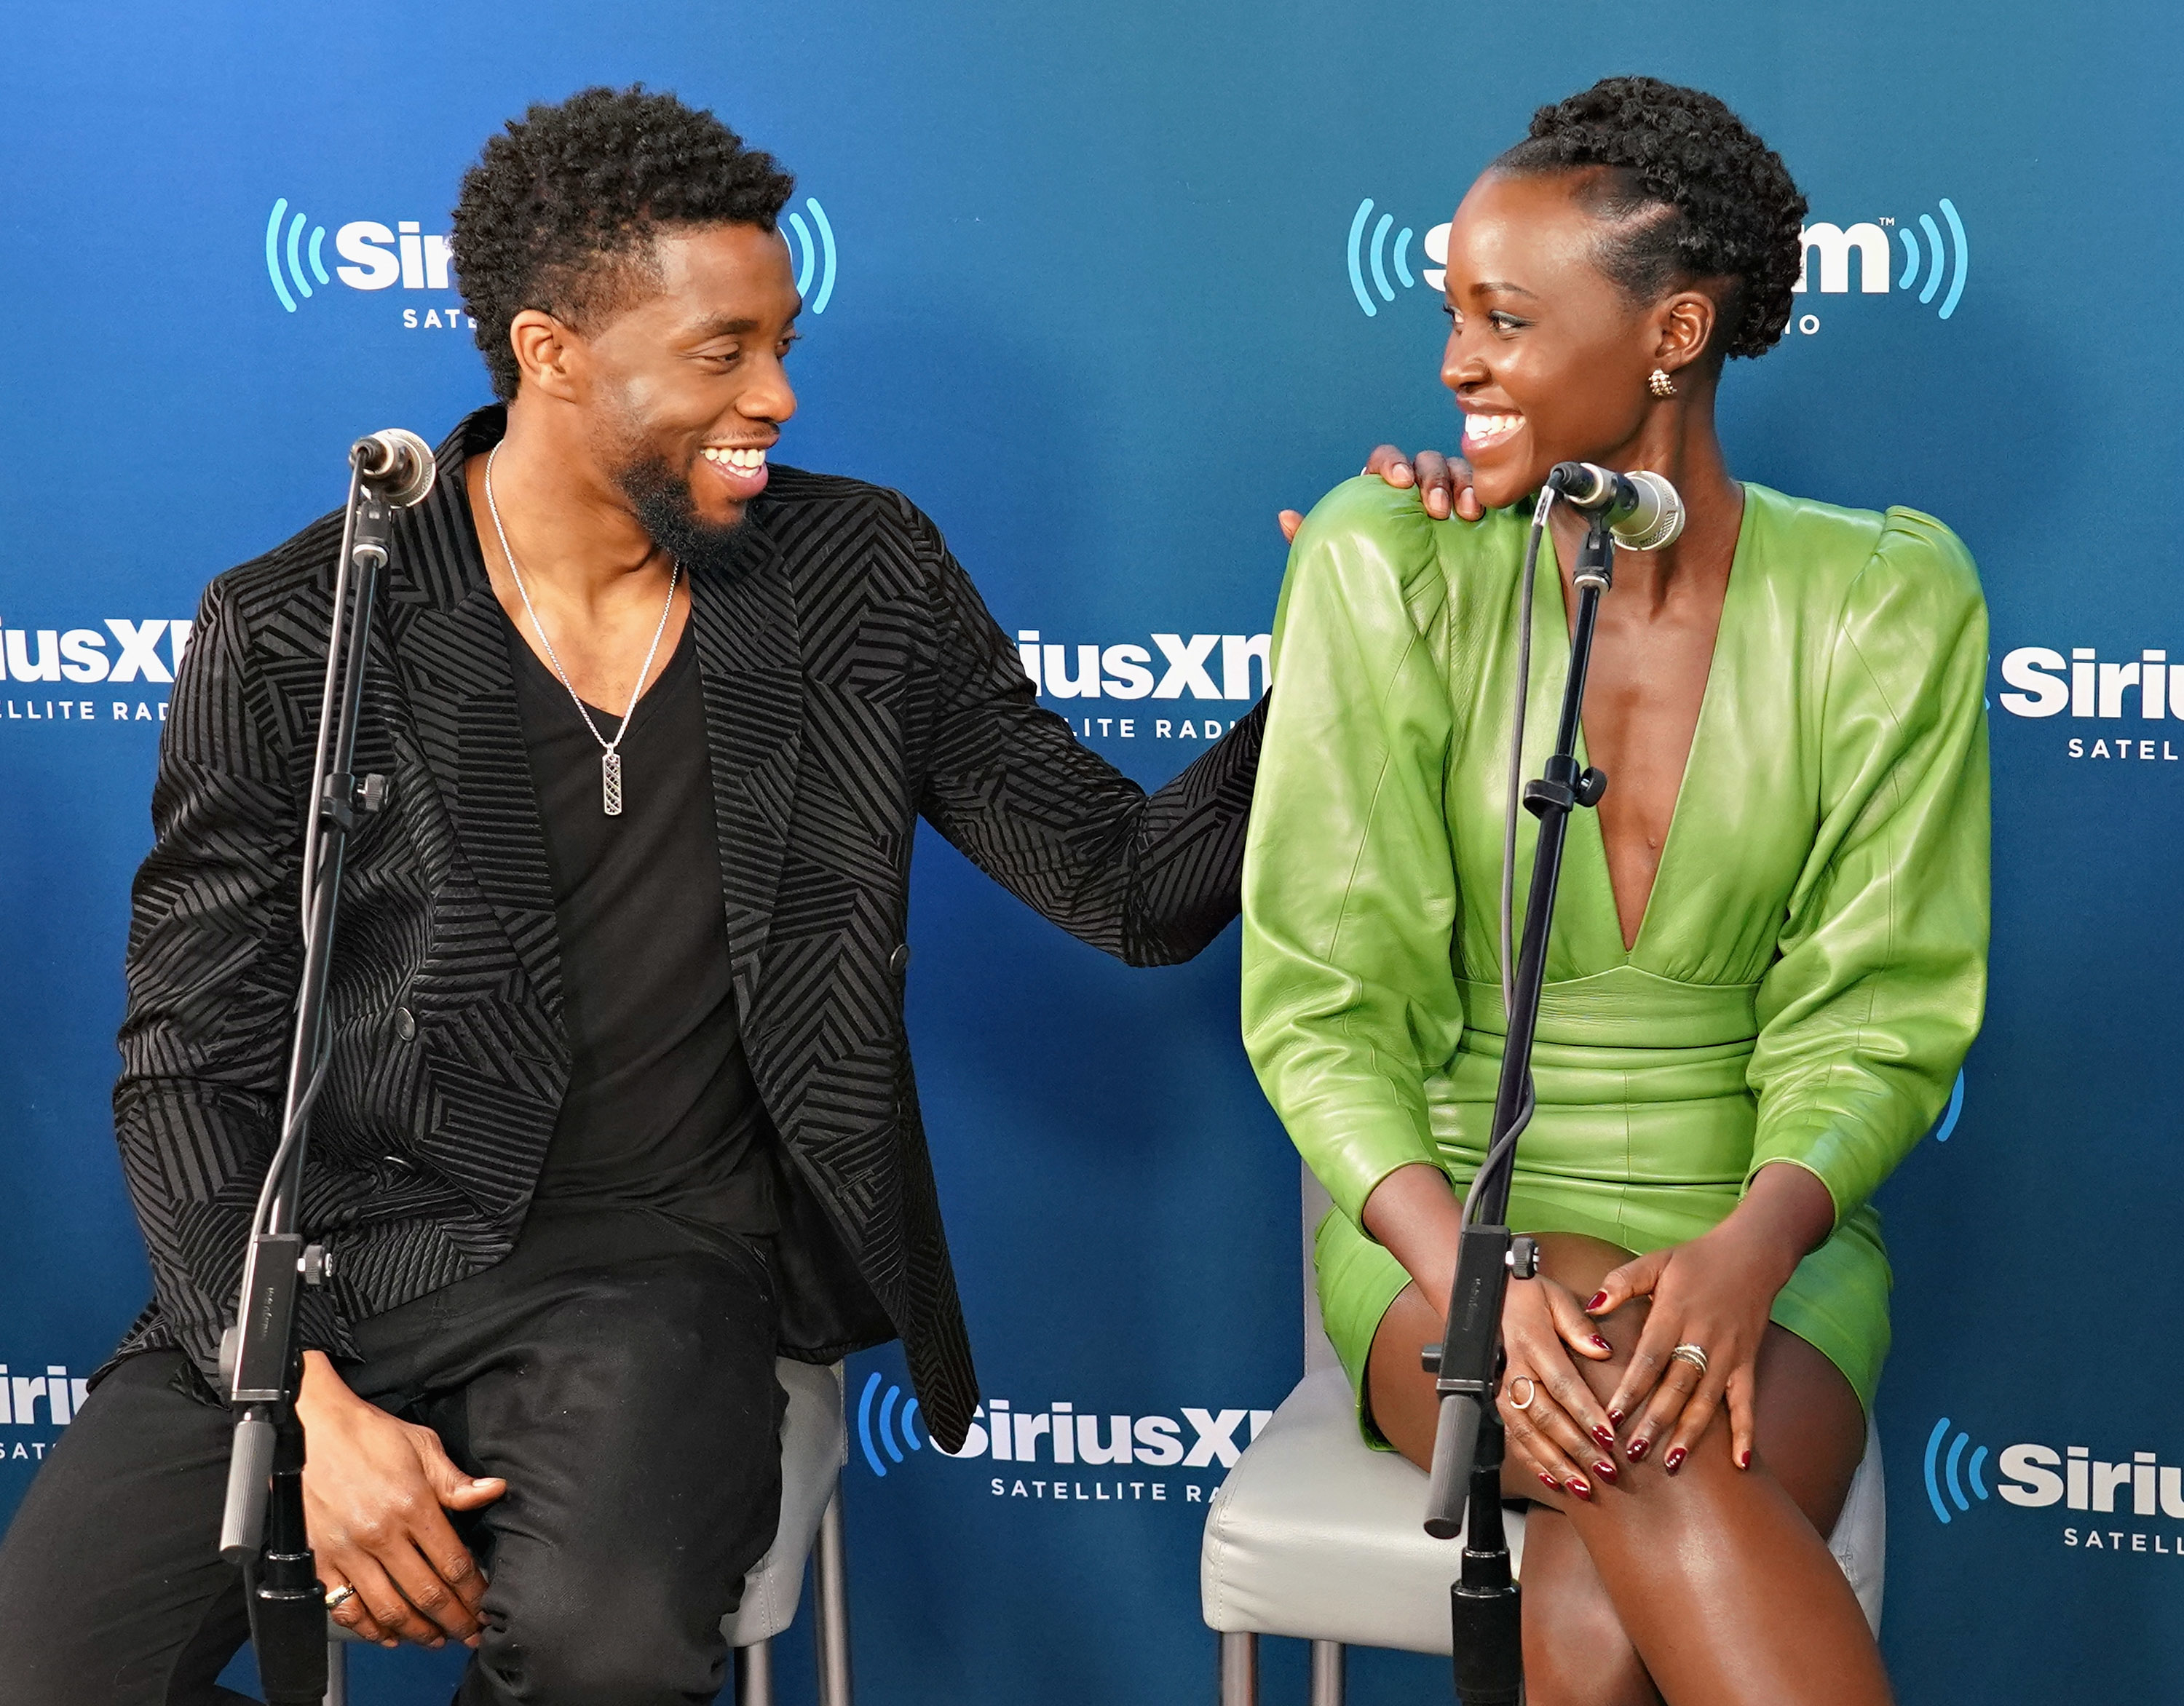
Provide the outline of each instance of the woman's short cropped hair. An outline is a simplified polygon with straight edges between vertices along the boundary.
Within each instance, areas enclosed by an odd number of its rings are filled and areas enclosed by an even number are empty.
[[[1723,101],[1710,94],[1642,75],[1610,78],[1534,114],[1527,138],[1498,157],[1492,169],[1520,175],[1598,168],[1579,193],[1584,203],[1617,227],[1602,242],[1602,265],[1634,298],[1646,302],[1700,279],[1728,278],[1735,282],[1723,297],[1713,350],[1724,357],[1762,355],[1780,339],[1787,324],[1802,259],[1802,232],[1808,204],[1780,159]]]

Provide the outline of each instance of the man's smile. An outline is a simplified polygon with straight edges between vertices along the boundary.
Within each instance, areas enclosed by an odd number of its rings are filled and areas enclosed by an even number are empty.
[[[721,480],[730,497],[738,503],[746,502],[764,490],[768,479],[767,459],[769,446],[744,447],[708,446],[700,450],[703,461]]]

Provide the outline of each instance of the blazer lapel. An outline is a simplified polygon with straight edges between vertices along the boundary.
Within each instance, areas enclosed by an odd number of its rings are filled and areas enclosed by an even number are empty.
[[[463,486],[464,461],[490,448],[504,430],[501,411],[494,408],[469,417],[438,450],[439,477],[432,495],[404,517],[388,601],[393,649],[429,770],[446,805],[466,864],[549,1014],[560,1019],[560,966],[554,903],[541,820],[518,710],[504,615],[491,589]]]
[[[803,737],[805,688],[800,614],[787,559],[760,520],[752,518],[738,531],[737,558],[730,571],[694,575],[691,590],[708,736],[733,979],[739,1019],[750,1039],[760,960],[773,912],[791,823]]]

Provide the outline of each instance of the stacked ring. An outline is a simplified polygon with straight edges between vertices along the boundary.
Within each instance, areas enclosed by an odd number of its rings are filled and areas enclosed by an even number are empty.
[[[1669,1354],[1669,1359],[1683,1361],[1694,1367],[1699,1375],[1703,1378],[1708,1366],[1708,1354],[1702,1347],[1693,1343],[1682,1343],[1675,1347]]]

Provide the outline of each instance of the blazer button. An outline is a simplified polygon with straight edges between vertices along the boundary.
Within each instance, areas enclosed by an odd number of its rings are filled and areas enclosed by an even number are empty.
[[[404,1042],[413,1040],[416,1031],[416,1024],[414,1015],[407,1007],[398,1005],[393,1009],[392,1020],[394,1031],[398,1039]]]
[[[906,971],[911,959],[911,949],[906,942],[897,946],[890,955],[889,961],[889,969],[893,975],[900,976]]]

